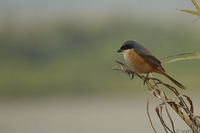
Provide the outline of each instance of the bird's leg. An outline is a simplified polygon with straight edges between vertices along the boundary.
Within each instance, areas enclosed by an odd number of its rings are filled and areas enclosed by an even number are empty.
[[[134,77],[134,74],[131,74],[131,81]]]
[[[148,72],[144,80],[144,85],[148,80],[148,78],[149,74]]]
[[[134,77],[134,72],[130,70],[126,70],[126,73],[130,75],[131,77],[131,81]]]

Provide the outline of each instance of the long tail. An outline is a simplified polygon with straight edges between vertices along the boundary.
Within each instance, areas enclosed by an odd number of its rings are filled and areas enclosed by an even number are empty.
[[[173,82],[175,84],[182,89],[186,90],[187,88],[177,81],[168,75],[164,72],[162,74],[167,78]]]

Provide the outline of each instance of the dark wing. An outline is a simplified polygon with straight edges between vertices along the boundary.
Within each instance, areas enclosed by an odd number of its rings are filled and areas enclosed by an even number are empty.
[[[143,54],[140,55],[143,60],[144,58],[145,63],[146,61],[147,63],[152,65],[156,67],[156,68],[160,68],[161,69],[165,72],[164,68],[162,67],[161,63],[155,56],[149,55],[141,55]]]
[[[138,45],[134,48],[136,53],[139,55],[140,55],[141,58],[148,63],[156,67],[161,69],[165,72],[164,68],[162,67],[161,63],[156,57],[151,54],[151,52],[142,45],[138,43]]]

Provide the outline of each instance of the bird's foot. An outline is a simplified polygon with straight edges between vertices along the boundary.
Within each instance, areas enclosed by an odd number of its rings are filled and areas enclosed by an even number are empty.
[[[148,75],[149,77],[149,73],[147,73],[147,75],[144,79],[144,83],[142,84],[144,84],[149,80]]]
[[[130,70],[126,70],[126,73],[130,75],[131,77],[131,81],[134,77],[134,72]]]

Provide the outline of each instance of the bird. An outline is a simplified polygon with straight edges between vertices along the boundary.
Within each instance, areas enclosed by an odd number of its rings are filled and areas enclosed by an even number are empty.
[[[161,61],[151,54],[151,52],[141,44],[137,42],[134,40],[129,40],[125,42],[124,42],[121,47],[117,52],[119,53],[123,53],[125,61],[128,66],[132,71],[142,74],[147,74],[146,78],[145,76],[144,84],[148,79],[148,75],[153,72],[163,75],[170,80],[176,85],[182,89],[187,89],[186,87],[167,74],[161,64]]]

